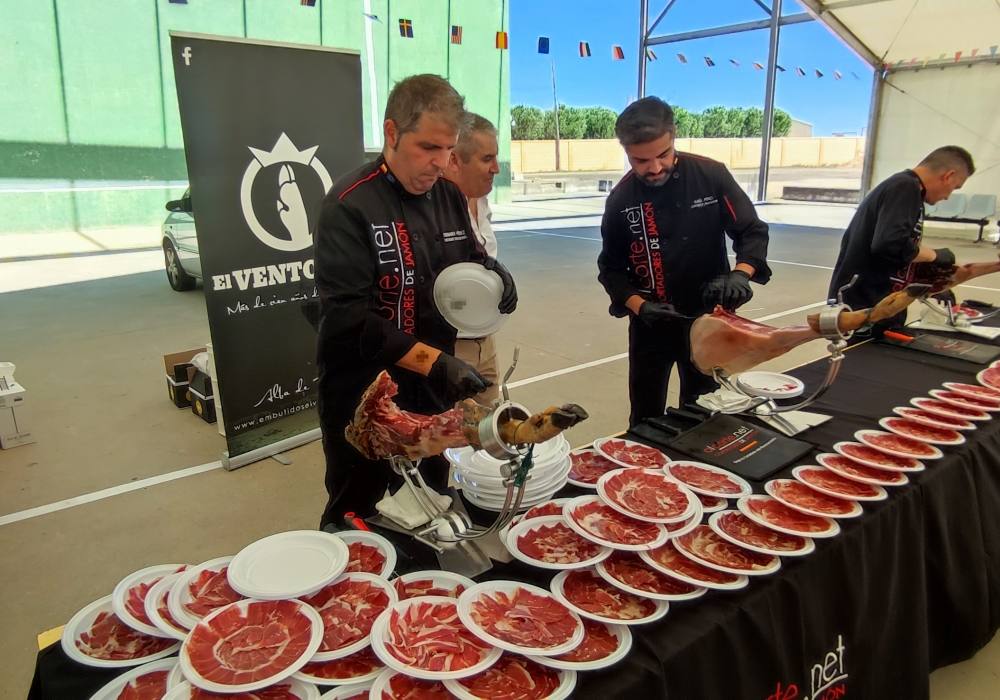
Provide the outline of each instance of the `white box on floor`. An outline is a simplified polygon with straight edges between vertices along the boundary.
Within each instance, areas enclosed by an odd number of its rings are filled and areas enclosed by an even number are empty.
[[[11,408],[17,408],[24,402],[26,391],[24,387],[14,380],[4,382],[0,389],[0,408],[6,409]]]
[[[18,446],[36,442],[28,427],[29,424],[27,406],[23,403],[16,408],[0,408],[0,449],[8,449]]]

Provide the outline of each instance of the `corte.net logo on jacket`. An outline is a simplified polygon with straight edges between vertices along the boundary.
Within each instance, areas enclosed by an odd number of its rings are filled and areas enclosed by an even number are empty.
[[[416,277],[416,264],[406,223],[401,220],[382,225],[371,223],[371,234],[377,257],[377,301],[379,313],[406,333],[414,334],[417,314],[415,289]]]
[[[622,212],[630,232],[629,263],[637,287],[642,291],[655,293],[658,298],[665,299],[665,277],[661,252],[660,235],[655,218],[655,212],[652,202],[647,201],[635,206],[625,208]]]

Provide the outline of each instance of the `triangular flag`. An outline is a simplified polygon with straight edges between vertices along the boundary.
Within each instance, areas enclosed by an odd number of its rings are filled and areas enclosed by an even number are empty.
[[[735,59],[730,58],[729,61],[732,64],[736,67],[738,67],[740,66],[740,62]]]
[[[821,78],[825,76],[824,75],[819,69],[814,69],[817,78]]]
[[[649,61],[653,61],[657,60],[657,56],[652,48],[647,47],[645,53],[646,57]]]
[[[753,62],[752,64],[755,70],[763,70],[764,66],[761,63],[757,62]]]
[[[956,51],[954,55],[954,61],[957,62],[959,61],[961,57],[963,52],[961,51]]]
[[[591,50],[589,46],[589,42],[580,41],[579,44],[579,57],[591,57]]]
[[[508,32],[504,31],[496,31],[495,47],[501,50],[505,50],[509,48],[508,44],[509,44]]]
[[[840,80],[842,77],[842,73],[838,70],[833,71],[833,76],[835,80]]]
[[[776,69],[780,72],[786,72],[786,69],[782,66],[780,64],[776,64]]]
[[[705,55],[704,59],[706,66],[710,67],[714,67],[715,63],[711,57]]]
[[[366,13],[362,13],[366,18],[372,21],[379,22],[381,22],[380,18],[375,14]]]
[[[617,45],[613,45],[612,52],[613,60],[624,60],[624,53],[622,47]]]
[[[680,63],[684,64],[688,63],[688,61],[685,55],[681,53],[677,53],[676,55]]]
[[[856,73],[857,72],[851,71],[852,76],[856,79],[860,80],[860,76]]]
[[[795,72],[801,77],[806,75],[806,73],[804,69],[800,67],[796,67]]]
[[[550,37],[540,36],[537,41],[537,52],[540,54],[549,54],[550,50]]]
[[[450,40],[451,44],[455,44],[459,45],[462,44],[462,27],[458,25],[452,25],[450,32]]]
[[[406,38],[413,38],[413,25],[411,19],[398,19],[399,30],[400,36]]]

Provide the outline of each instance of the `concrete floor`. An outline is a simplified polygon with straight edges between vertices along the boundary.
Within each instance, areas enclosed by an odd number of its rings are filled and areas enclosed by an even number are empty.
[[[3,359],[18,364],[17,377],[28,389],[37,444],[0,452],[0,517],[218,460],[225,444],[214,428],[167,402],[161,355],[203,344],[209,337],[201,293],[173,293],[147,252],[66,260],[0,264],[0,323]],[[324,500],[322,451],[317,442],[292,451],[290,467],[268,460],[231,473],[216,469],[0,526],[0,598],[8,603],[0,650],[7,671],[0,676],[0,698],[22,698],[29,684],[38,632],[63,624],[81,606],[108,593],[125,574],[151,564],[176,561],[197,562],[234,552],[259,537],[282,530],[315,527]],[[607,299],[595,278],[599,236],[594,215],[604,206],[599,198],[498,206],[498,237],[503,258],[518,279],[520,308],[498,335],[502,365],[517,344],[522,351],[512,397],[532,408],[573,400],[587,408],[592,417],[567,435],[574,446],[623,429],[627,414],[625,322],[607,316]],[[802,308],[823,300],[841,232],[785,223],[773,225],[770,255],[775,277],[743,310],[744,315],[782,326],[800,322],[810,310]],[[933,700],[974,700],[994,698],[1000,660],[1000,642],[995,641],[973,660],[938,671],[932,677]],[[783,370],[821,356],[822,342],[801,347],[771,364]],[[1000,304],[1000,279],[986,278],[960,295]],[[993,246],[948,241],[962,261],[995,257]],[[804,221],[839,223],[850,210],[806,209]],[[787,222],[795,218],[784,208],[764,217]],[[99,279],[86,281],[88,266]]]

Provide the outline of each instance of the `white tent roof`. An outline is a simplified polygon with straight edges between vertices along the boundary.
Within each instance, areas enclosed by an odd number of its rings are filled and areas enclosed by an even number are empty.
[[[970,58],[975,48],[977,58],[990,57],[990,47],[1000,44],[1000,0],[800,0],[801,4],[826,24],[867,60],[890,64],[913,59],[935,61],[944,53],[946,61],[953,61],[956,52],[961,51],[963,60]]]

